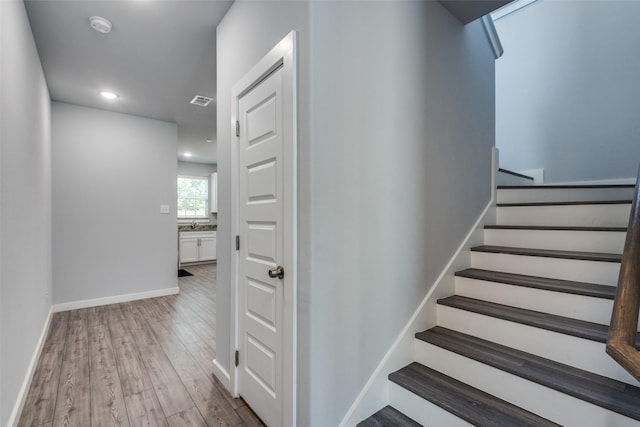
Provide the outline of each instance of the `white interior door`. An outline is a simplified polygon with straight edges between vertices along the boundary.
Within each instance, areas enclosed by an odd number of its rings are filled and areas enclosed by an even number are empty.
[[[239,351],[239,393],[268,426],[281,426],[283,402],[283,337],[284,277],[278,277],[276,268],[283,268],[283,197],[283,132],[282,67],[274,71],[238,100],[239,141],[239,229],[241,241],[239,259],[239,330],[240,334]]]
[[[231,348],[231,360],[237,362],[227,375],[219,364],[217,376],[228,379],[228,388],[234,396],[240,395],[267,425],[274,427],[296,427],[297,315],[297,205],[296,54],[296,33],[292,30],[243,77],[232,88],[232,117],[234,125],[232,132],[232,166],[233,228],[238,236],[240,245],[232,262],[232,282],[235,288],[232,294],[231,317],[235,348]]]

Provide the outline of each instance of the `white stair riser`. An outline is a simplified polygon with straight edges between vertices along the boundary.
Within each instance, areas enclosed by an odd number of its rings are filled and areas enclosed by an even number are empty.
[[[546,202],[579,201],[595,201],[618,200],[631,200],[633,197],[633,188],[611,188],[589,189],[585,188],[581,189],[546,189],[497,189],[497,203],[523,203]]]
[[[496,216],[498,225],[532,225],[555,226],[627,226],[629,220],[630,204],[606,204],[604,205],[562,205],[538,206],[497,207]]]
[[[612,300],[545,290],[513,285],[479,280],[461,277],[456,277],[455,282],[456,294],[463,296],[541,312],[602,324],[609,324],[611,316],[613,304]]]
[[[422,398],[408,390],[390,381],[389,382],[389,404],[410,418],[423,425],[429,427],[445,426],[450,427],[470,427],[472,425],[434,404]]]
[[[608,285],[616,285],[620,267],[619,263],[565,259],[493,253],[471,251],[471,265],[475,268],[528,275],[601,284]]]
[[[637,386],[637,381],[609,356],[605,353],[605,344],[526,325],[521,324],[450,307],[438,305],[438,324],[443,327],[520,350],[575,367],[632,384]]]
[[[484,229],[484,244],[489,245],[561,250],[576,251],[614,253],[623,253],[626,232],[582,231],[550,230],[524,230],[502,229]]]
[[[465,383],[509,402],[524,409],[563,425],[574,426],[637,426],[639,422],[611,411],[506,372],[422,341],[416,340],[415,351],[416,361],[432,368]]]

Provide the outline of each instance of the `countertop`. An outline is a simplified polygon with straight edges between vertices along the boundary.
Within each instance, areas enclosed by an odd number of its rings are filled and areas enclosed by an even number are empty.
[[[217,225],[205,224],[198,224],[194,229],[191,225],[188,224],[184,225],[179,225],[178,227],[178,231],[181,232],[195,232],[212,231],[216,231],[217,229]]]

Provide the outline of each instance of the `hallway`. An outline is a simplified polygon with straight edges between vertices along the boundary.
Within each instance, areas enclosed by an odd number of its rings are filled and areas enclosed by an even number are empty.
[[[215,353],[215,286],[216,264],[186,267],[193,276],[179,278],[181,293],[177,295],[58,313],[54,316],[18,426],[171,426],[263,426],[241,399],[233,399],[212,374],[212,363]]]

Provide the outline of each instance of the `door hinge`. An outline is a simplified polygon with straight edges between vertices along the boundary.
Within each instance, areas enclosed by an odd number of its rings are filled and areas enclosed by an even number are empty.
[[[238,120],[237,119],[235,127],[236,126],[235,130],[236,132],[236,137],[239,137],[240,135],[240,124]]]
[[[239,363],[239,352],[237,349],[235,352],[235,367],[238,367]]]
[[[240,236],[238,235],[236,235],[235,240],[236,251],[239,251],[240,249]]]

